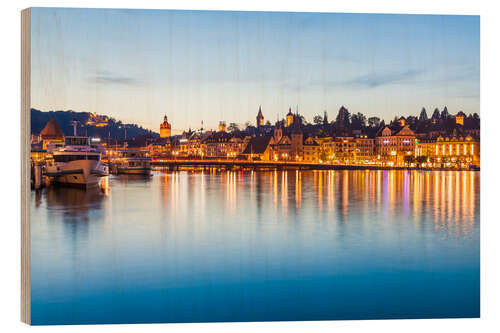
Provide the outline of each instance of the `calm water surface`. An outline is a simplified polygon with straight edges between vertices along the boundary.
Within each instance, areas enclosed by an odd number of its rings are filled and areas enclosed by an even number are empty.
[[[150,178],[123,176],[110,176],[104,191],[84,191],[76,189],[53,188],[31,193],[32,289],[32,324],[49,324],[234,321],[462,317],[479,317],[479,218],[480,172],[373,171],[181,172],[157,172]]]

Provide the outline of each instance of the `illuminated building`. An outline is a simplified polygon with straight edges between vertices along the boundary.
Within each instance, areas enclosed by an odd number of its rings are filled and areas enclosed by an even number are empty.
[[[436,139],[423,140],[419,140],[416,145],[415,152],[416,157],[422,156],[428,159],[430,166],[437,167],[467,168],[471,165],[480,166],[480,142],[470,135],[464,136],[454,134],[451,136],[440,136]]]
[[[220,131],[212,134],[202,140],[203,149],[203,153],[204,157],[213,158],[217,157],[220,158],[226,158],[228,153],[230,152],[230,140],[232,136],[228,132]]]
[[[166,138],[171,136],[171,126],[168,122],[167,116],[165,114],[163,123],[160,126],[160,137],[162,138]]]
[[[375,142],[376,146],[376,152],[380,157],[380,161],[387,163],[390,165],[400,166],[404,165],[404,157],[414,155],[415,139],[416,137],[414,132],[407,125],[400,130],[399,132],[393,133],[390,128],[386,126],[378,135]]]
[[[291,143],[291,139],[289,135],[284,135],[282,127],[280,122],[277,122],[274,129],[272,138],[270,142],[270,145],[272,149],[272,160],[288,160],[292,157]]]
[[[101,115],[97,115],[97,113],[95,111],[93,114],[89,114],[89,117],[87,121],[86,120],[86,125],[91,126],[100,127],[104,127],[108,125],[109,118],[107,116]]]
[[[455,117],[455,121],[457,125],[464,125],[464,123],[466,116],[464,112],[460,111],[460,113],[459,111]]]
[[[234,134],[230,139],[228,145],[226,154],[228,158],[233,158],[239,155],[243,152],[251,137],[250,136],[238,135]]]
[[[194,132],[188,139],[187,147],[188,155],[189,156],[198,157],[202,157],[203,155],[203,151],[201,143],[201,135],[202,134]]]
[[[151,156],[156,157],[163,157],[170,156],[172,152],[172,146],[173,148],[172,140],[170,137],[168,138],[161,138],[151,142],[149,144],[147,147]]]
[[[41,164],[45,161],[48,156],[47,151],[42,149],[34,149],[32,148],[30,153],[30,157],[31,165]]]
[[[320,145],[323,158],[327,161],[332,161],[345,163],[373,161],[375,149],[374,139],[369,138],[366,134],[360,134],[355,137],[351,136],[323,137],[316,140]]]
[[[289,108],[289,111],[286,116],[286,127],[290,127],[293,123],[294,119],[294,116],[291,110],[291,108]]]
[[[399,125],[402,127],[406,126],[406,119],[404,117],[400,117],[398,120]]]
[[[268,161],[274,158],[271,145],[272,136],[258,136],[250,139],[244,150],[241,154],[243,156],[249,160],[257,160]]]
[[[315,163],[320,162],[319,153],[320,155],[320,145],[311,137],[309,137],[304,140],[303,145],[303,160],[306,162],[310,162]]]
[[[348,163],[353,161],[355,159],[356,143],[353,137],[335,137],[333,143],[335,160]]]
[[[47,123],[40,133],[40,139],[42,143],[42,150],[51,150],[60,147],[64,146],[64,134],[58,123],[55,118],[51,118]]]
[[[226,122],[224,121],[220,121],[218,127],[219,132],[225,132],[226,130]]]
[[[368,138],[368,136],[363,134],[358,136],[354,139],[355,143],[355,160],[360,161],[368,161],[373,159],[375,154],[375,140],[371,138]]]

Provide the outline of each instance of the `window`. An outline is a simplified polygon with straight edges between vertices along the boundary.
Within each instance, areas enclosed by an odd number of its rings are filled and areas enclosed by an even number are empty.
[[[99,155],[54,155],[54,161],[57,162],[65,162],[65,163],[78,160],[99,160]]]

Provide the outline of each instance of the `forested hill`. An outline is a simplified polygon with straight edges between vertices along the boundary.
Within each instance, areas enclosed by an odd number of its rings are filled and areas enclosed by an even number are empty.
[[[86,112],[76,112],[71,110],[63,111],[53,111],[45,112],[35,109],[31,109],[31,134],[39,134],[51,118],[54,117],[63,131],[65,135],[73,135],[73,128],[72,121],[76,119],[78,122],[77,135],[95,137],[99,137],[104,140],[108,139],[121,141],[125,139],[125,134],[127,139],[132,139],[140,136],[159,137],[158,133],[149,130],[135,124],[124,124],[120,121],[110,117],[99,115],[96,118],[92,113]]]

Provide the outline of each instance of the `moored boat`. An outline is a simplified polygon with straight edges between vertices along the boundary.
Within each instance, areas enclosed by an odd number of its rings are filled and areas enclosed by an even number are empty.
[[[65,147],[52,151],[53,161],[47,165],[46,172],[46,176],[52,177],[55,183],[69,186],[73,186],[86,188],[99,186],[100,178],[108,175],[108,168],[100,160],[101,154],[96,148],[91,146],[88,137],[69,136],[71,137],[65,137]]]
[[[148,151],[139,150],[124,149],[117,151],[117,157],[112,160],[112,165],[114,165],[115,169],[118,174],[129,174],[150,175],[152,170],[151,163],[152,159],[148,155]]]

